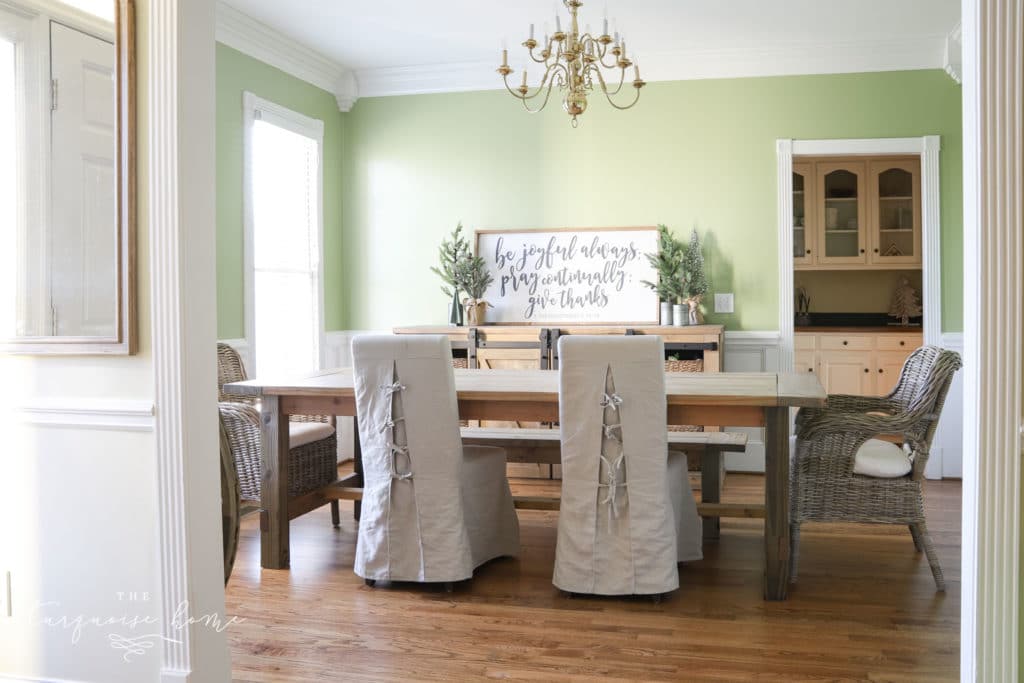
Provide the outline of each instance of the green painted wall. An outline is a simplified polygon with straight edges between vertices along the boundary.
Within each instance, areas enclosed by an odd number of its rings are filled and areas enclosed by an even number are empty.
[[[342,261],[342,219],[343,155],[345,151],[345,116],[339,110],[333,95],[219,43],[216,47],[217,91],[217,276],[218,335],[220,339],[244,337],[243,268],[243,162],[242,92],[247,91],[324,122],[323,198],[324,236],[325,324],[327,329],[344,329],[347,302]]]
[[[705,237],[712,290],[735,292],[736,314],[707,317],[732,329],[765,330],[777,329],[776,138],[854,138],[941,135],[943,330],[962,330],[961,88],[939,70],[652,83],[644,90],[638,107],[622,113],[595,99],[575,131],[555,100],[541,114],[529,115],[503,91],[363,99],[347,117],[344,193],[346,325],[355,329],[386,329],[396,324],[444,323],[447,303],[428,267],[434,262],[437,243],[461,219],[467,228],[652,225],[663,222],[685,235],[694,224]]]

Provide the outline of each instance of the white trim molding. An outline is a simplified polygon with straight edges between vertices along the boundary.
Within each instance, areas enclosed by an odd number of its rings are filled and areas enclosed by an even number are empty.
[[[1024,64],[1024,2],[1020,0],[962,0],[963,53],[964,319],[964,465],[962,515],[962,586],[960,666],[961,681],[1019,681],[1021,485],[1022,352],[1020,340],[1024,331],[1024,189]]]
[[[847,42],[783,42],[724,48],[696,48],[644,55],[644,77],[647,82],[811,74],[853,73],[943,68],[947,33],[905,39]],[[502,80],[495,74],[496,62],[461,62],[443,64],[367,69],[357,71],[360,97],[495,90],[503,89]]]
[[[218,0],[216,4],[216,40],[262,62],[335,95],[340,112],[348,112],[359,97],[358,83],[353,72],[316,51],[282,34],[275,29]]]
[[[149,432],[153,430],[154,420],[154,406],[150,401],[130,400],[63,398],[46,397],[19,406],[14,410],[22,422],[35,425],[51,427],[65,427],[122,431]]]
[[[958,84],[962,84],[962,36],[961,23],[958,22],[954,28],[946,37],[944,52],[944,68],[947,74]]]
[[[160,597],[160,682],[165,683],[229,679],[230,665],[225,634],[186,622],[175,624],[172,615],[186,602],[192,615],[224,614],[221,525],[209,523],[220,516],[219,461],[209,456],[218,452],[218,427],[216,406],[215,307],[202,304],[216,287],[215,210],[215,99],[214,6],[204,0],[148,0],[140,24],[146,53],[140,61],[147,69],[143,90],[149,100],[139,108],[146,120],[141,124],[146,198],[139,205],[149,208],[143,223],[148,234],[155,408],[154,437],[156,468]]]

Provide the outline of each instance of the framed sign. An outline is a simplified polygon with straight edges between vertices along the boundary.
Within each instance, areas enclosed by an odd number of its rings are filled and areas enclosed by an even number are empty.
[[[592,324],[659,324],[659,302],[654,291],[641,284],[642,280],[655,281],[657,275],[644,255],[658,250],[658,234],[656,226],[633,228],[574,228],[538,230],[476,230],[476,255],[482,256],[494,280],[483,297],[494,307],[486,313],[488,320],[498,323],[543,324],[551,323]]]

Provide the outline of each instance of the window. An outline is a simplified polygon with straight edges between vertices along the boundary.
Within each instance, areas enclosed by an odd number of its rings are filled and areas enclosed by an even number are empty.
[[[245,93],[246,169],[246,329],[253,356],[253,373],[263,376],[303,375],[321,367],[323,327],[321,266],[322,216],[322,123]]]

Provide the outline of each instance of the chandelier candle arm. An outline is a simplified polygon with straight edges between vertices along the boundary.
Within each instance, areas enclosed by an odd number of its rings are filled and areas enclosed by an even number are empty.
[[[529,24],[529,37],[522,44],[526,49],[532,62],[544,65],[545,69],[537,90],[530,94],[527,70],[523,70],[521,86],[514,88],[508,84],[508,77],[514,70],[508,65],[507,50],[502,50],[502,63],[497,70],[510,94],[523,102],[525,108],[532,113],[542,110],[546,105],[555,86],[562,92],[563,107],[570,116],[573,127],[578,126],[578,116],[586,111],[589,93],[593,91],[595,73],[601,91],[612,106],[619,110],[631,108],[638,102],[640,89],[646,84],[639,75],[639,68],[627,56],[625,41],[616,30],[613,37],[608,34],[608,17],[603,18],[601,36],[594,36],[589,27],[581,34],[578,12],[583,0],[561,0],[569,13],[568,31],[563,31],[560,14],[556,13],[555,32],[550,36],[545,34],[542,50],[536,55],[535,24]],[[634,65],[634,77],[632,84],[636,92],[630,104],[618,104],[611,98],[620,92],[625,82],[625,70]],[[602,69],[613,70],[618,68],[620,81],[615,91],[609,91]],[[537,109],[531,109],[527,101],[538,97],[542,92],[545,96]],[[612,61],[607,64],[608,54]]]

